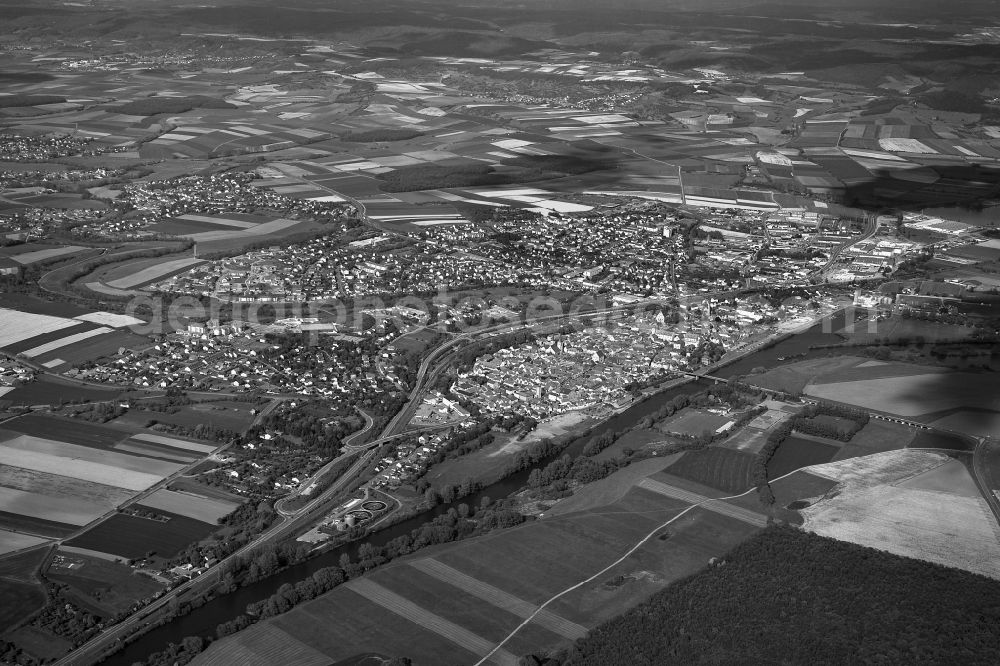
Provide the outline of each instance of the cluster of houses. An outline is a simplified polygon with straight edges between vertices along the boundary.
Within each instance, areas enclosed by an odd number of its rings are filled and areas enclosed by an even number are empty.
[[[602,405],[619,408],[629,404],[633,398],[632,387],[656,376],[676,370],[690,370],[702,366],[705,347],[709,342],[722,348],[722,340],[712,330],[712,324],[698,325],[681,330],[665,322],[662,312],[654,316],[637,318],[605,327],[591,327],[578,332],[546,336],[520,346],[503,349],[477,359],[469,372],[460,374],[451,391],[479,405],[484,411],[494,413],[515,413],[542,419],[566,412]]]

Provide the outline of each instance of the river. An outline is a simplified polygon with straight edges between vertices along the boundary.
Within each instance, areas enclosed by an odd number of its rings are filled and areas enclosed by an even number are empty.
[[[335,548],[277,574],[217,598],[197,609],[162,626],[153,629],[101,663],[113,666],[127,666],[146,659],[150,653],[165,649],[169,643],[180,643],[183,638],[190,636],[214,636],[218,625],[243,613],[249,603],[267,598],[285,583],[294,583],[305,578],[321,568],[338,565],[339,557],[346,552],[354,556],[360,544],[366,542],[376,545],[381,545],[420,526],[432,518],[461,503],[477,506],[484,495],[494,499],[504,498],[525,486],[531,469],[526,469],[451,504],[445,504],[374,533],[362,540]],[[706,384],[700,381],[693,381],[656,394],[636,404],[619,414],[596,426],[589,435],[578,437],[558,455],[578,456],[589,440],[606,432],[614,432],[628,428],[657,410],[677,396],[694,393],[704,389]],[[544,467],[552,458],[539,462],[535,467]]]

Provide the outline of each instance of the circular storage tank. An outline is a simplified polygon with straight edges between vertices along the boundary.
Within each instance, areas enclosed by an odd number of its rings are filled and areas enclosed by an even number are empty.
[[[363,503],[362,505],[362,509],[372,512],[383,511],[387,506],[385,502],[377,500],[371,500]]]

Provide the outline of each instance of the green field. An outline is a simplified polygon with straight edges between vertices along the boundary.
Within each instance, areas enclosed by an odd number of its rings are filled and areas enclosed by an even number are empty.
[[[49,548],[39,548],[25,553],[0,559],[0,622],[0,634],[12,624],[26,615],[42,607],[45,602],[45,595],[42,587],[35,576],[35,572],[49,552]]]
[[[164,587],[151,579],[136,573],[128,566],[103,559],[72,553],[62,553],[66,558],[83,564],[78,568],[70,569],[51,565],[45,574],[47,578],[70,586],[74,598],[92,609],[101,615],[112,615],[130,608],[136,601],[150,597]]]
[[[916,435],[916,431],[908,426],[878,419],[871,419],[867,424],[846,443],[834,457],[833,462],[849,458],[873,454],[907,447]]]
[[[836,357],[812,359],[785,364],[761,373],[750,374],[745,379],[749,384],[793,394],[802,392],[805,386],[828,373],[844,367],[852,367],[865,359],[849,356],[834,356]]]
[[[511,660],[524,653],[569,644],[582,630],[629,608],[672,581],[697,571],[709,557],[718,556],[758,529],[747,523],[696,508],[677,518],[690,504],[631,485],[672,461],[668,459],[647,459],[576,491],[573,497],[558,503],[539,520],[463,542],[430,548],[376,571],[214,645],[196,664],[224,665],[259,662],[248,655],[265,649],[271,659],[293,658],[279,647],[262,647],[258,630],[292,636],[288,650],[300,651],[302,643],[336,661],[367,653],[411,657],[416,663],[438,664],[444,654],[457,663],[473,663],[520,623],[539,604],[570,587],[593,578],[549,607],[550,613],[542,614],[521,630],[504,646]],[[651,537],[631,556],[612,566],[644,538]],[[673,518],[677,519],[658,535],[657,529]]]
[[[777,478],[806,466],[829,462],[838,451],[838,447],[830,444],[824,444],[812,438],[808,439],[793,435],[788,437],[780,444],[767,465],[767,473],[768,479]]]
[[[698,482],[728,494],[740,493],[750,488],[752,468],[755,458],[752,454],[726,448],[712,446],[699,450],[685,452],[679,461],[667,468],[670,474]]]

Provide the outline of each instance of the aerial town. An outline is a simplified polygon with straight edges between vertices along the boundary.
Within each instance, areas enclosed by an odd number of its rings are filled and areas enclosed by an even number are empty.
[[[1000,108],[994,2],[963,0],[960,7],[889,3],[639,0],[620,6],[569,0],[543,4],[424,2],[147,4],[34,2],[0,9],[0,645],[0,664],[73,666],[488,665],[560,666],[620,663],[1000,664],[1000,388]]]

